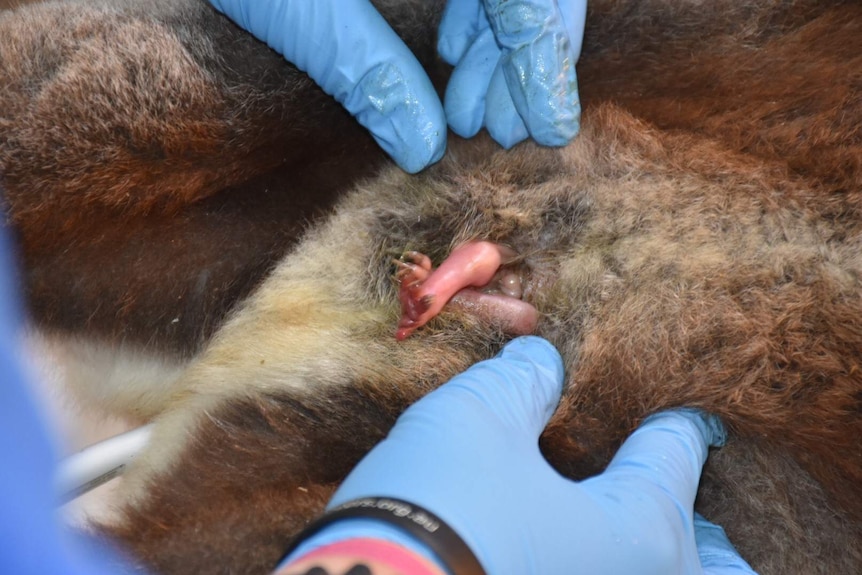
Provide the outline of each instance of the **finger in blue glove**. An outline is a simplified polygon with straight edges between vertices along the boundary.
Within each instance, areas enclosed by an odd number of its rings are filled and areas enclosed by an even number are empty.
[[[562,391],[563,367],[559,353],[546,341],[538,337],[529,336],[512,340],[495,359],[476,364],[405,411],[387,438],[380,444],[352,471],[328,504],[328,510],[349,501],[376,495],[405,499],[435,511],[436,500],[451,490],[454,497],[446,503],[455,505],[465,497],[460,488],[471,485],[506,490],[506,484],[483,472],[483,466],[491,475],[499,471],[493,465],[486,467],[480,463],[477,478],[470,477],[477,471],[475,453],[490,447],[496,456],[506,457],[506,451],[489,444],[513,439],[527,449],[535,448],[539,436],[558,403]],[[400,530],[377,520],[348,519],[329,526],[294,549],[286,559],[286,563],[318,547],[353,537],[371,537],[386,540],[406,547],[435,561],[440,561],[428,547]],[[447,470],[461,470],[462,477],[451,477]],[[464,449],[452,449],[454,442],[463,445]],[[494,504],[502,500],[491,497]]]
[[[576,570],[586,573],[699,573],[700,563],[693,522],[693,502],[708,447],[724,442],[724,430],[718,419],[694,410],[682,409],[650,416],[624,444],[604,474],[577,484],[562,477],[542,458],[537,440],[558,402],[564,377],[560,355],[545,341],[534,336],[513,340],[497,358],[477,364],[407,409],[391,432],[349,475],[330,502],[330,508],[360,498],[380,496],[406,500],[433,512],[458,533],[475,554],[488,573],[561,574]],[[335,525],[314,537],[392,537],[392,527],[365,520],[353,520],[351,525]],[[414,549],[427,554],[429,550],[418,543]],[[408,536],[396,542],[410,546]]]
[[[446,122],[442,106],[429,79],[415,57],[368,0],[316,0],[312,2],[299,0],[211,0],[213,6],[264,42],[310,76],[322,89],[337,100],[367,128],[378,143],[406,172],[415,173],[441,158],[446,146]]]
[[[407,500],[434,512],[459,533],[489,573],[511,572],[548,575],[571,572],[574,566],[584,573],[697,573],[700,568],[693,527],[693,503],[701,470],[711,444],[719,445],[725,436],[719,420],[690,409],[653,415],[625,442],[606,473],[579,484],[565,479],[550,467],[539,452],[538,437],[556,405],[562,384],[562,363],[556,351],[539,337],[515,339],[498,358],[477,364],[407,410],[390,433],[349,476],[331,501],[332,507],[360,497],[385,496]]]
[[[558,146],[568,143],[579,131],[580,108],[575,67],[580,52],[586,13],[586,0],[461,0],[448,2],[441,24],[438,39],[438,50],[443,58],[456,67],[446,91],[444,108],[451,128],[460,135],[470,138],[483,124],[496,141],[508,148],[529,136],[540,144]],[[488,30],[494,36],[494,42],[488,42]]]

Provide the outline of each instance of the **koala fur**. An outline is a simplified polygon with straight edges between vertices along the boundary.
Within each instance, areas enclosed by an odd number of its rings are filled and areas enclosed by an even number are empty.
[[[579,76],[583,113],[581,135],[565,149],[547,149],[525,143],[505,152],[482,136],[467,142],[451,137],[446,159],[415,177],[393,168],[359,127],[303,75],[210,8],[204,0],[106,1],[37,4],[0,13],[0,176],[9,209],[9,224],[18,235],[33,322],[42,330],[80,345],[159,358],[173,369],[167,380],[115,386],[89,381],[92,400],[117,412],[157,422],[151,445],[124,477],[122,518],[99,529],[124,543],[139,568],[164,573],[265,573],[273,568],[294,534],[319,511],[340,480],[412,402],[474,362],[492,356],[508,338],[494,323],[453,307],[402,343],[393,339],[398,310],[391,260],[407,250],[420,250],[439,263],[459,242],[484,238],[516,249],[528,299],[541,313],[538,332],[560,348],[568,375],[564,398],[540,441],[548,461],[575,480],[599,472],[623,439],[648,413],[675,406],[697,406],[721,415],[733,436],[707,463],[696,506],[722,526],[743,555],[761,574],[862,573],[862,138],[862,5],[840,1],[612,0],[591,2]],[[434,32],[443,2],[375,1],[442,87],[448,71],[434,57]]]

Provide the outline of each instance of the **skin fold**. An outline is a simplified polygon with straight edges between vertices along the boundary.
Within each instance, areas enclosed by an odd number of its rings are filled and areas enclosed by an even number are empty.
[[[503,279],[495,262],[479,280],[466,279],[444,289],[459,294],[432,319],[421,310],[433,273],[461,260],[464,245],[506,246],[503,268],[520,279],[520,303],[535,310],[535,332],[558,346],[566,366],[565,396],[540,441],[543,453],[559,472],[576,480],[600,471],[626,435],[647,415],[672,406],[701,407],[721,416],[732,437],[709,457],[695,507],[723,527],[742,554],[760,574],[862,573],[862,446],[862,138],[862,8],[847,2],[592,1],[578,74],[583,111],[581,135],[559,150],[522,143],[507,153],[483,135],[467,141],[452,137],[445,160],[413,177],[388,164],[370,138],[301,74],[217,14],[203,0],[109,1],[46,3],[0,12],[0,177],[22,260],[22,277],[34,328],[77,349],[101,348],[103,355],[140,354],[173,365],[170,379],[113,386],[95,376],[68,382],[92,406],[155,423],[152,443],[123,478],[118,519],[93,529],[122,543],[137,569],[163,573],[267,573],[276,565],[292,536],[318,512],[342,478],[412,402],[478,360],[493,356],[518,328],[481,306],[487,293],[458,291],[460,285]],[[448,72],[433,53],[440,2],[378,1],[378,6],[443,87]],[[392,261],[411,251],[409,274],[429,280],[417,286]],[[410,337],[394,338],[407,299]]]

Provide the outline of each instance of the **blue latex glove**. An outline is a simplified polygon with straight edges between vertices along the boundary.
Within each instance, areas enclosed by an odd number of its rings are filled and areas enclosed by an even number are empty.
[[[380,146],[407,172],[414,173],[441,159],[446,146],[446,122],[442,106],[429,79],[415,57],[368,0],[210,0],[213,6],[264,42],[310,76],[323,90],[334,97],[369,130]]]
[[[22,328],[19,300],[12,281],[16,278],[7,247],[4,228],[0,223],[0,463],[0,574],[54,573],[68,575],[96,575],[110,572],[103,566],[113,553],[92,542],[75,539],[61,527],[57,514],[57,500],[52,480],[56,469],[55,453],[26,384],[25,373],[20,361],[23,351],[20,340]],[[114,559],[115,575],[121,572],[120,560]],[[5,217],[0,204],[0,221]]]
[[[431,510],[456,531],[472,549],[489,575],[508,573],[545,575],[581,573],[600,574],[709,574],[754,573],[717,527],[692,514],[695,494],[709,445],[721,445],[726,433],[718,419],[693,410],[678,410],[652,415],[627,439],[603,475],[578,483],[565,479],[552,469],[539,452],[538,437],[558,403],[562,388],[563,366],[557,351],[548,342],[534,336],[513,340],[497,358],[477,364],[405,411],[391,432],[350,474],[331,500],[330,508],[358,498],[376,496],[399,498]],[[294,558],[316,547],[352,537],[375,537],[391,540],[439,561],[429,548],[387,524],[370,519],[349,519],[335,524],[314,535],[292,554]]]
[[[580,107],[575,66],[581,50],[586,12],[586,0],[449,0],[439,31],[438,51],[455,69],[446,90],[444,107],[449,124],[454,132],[464,137],[473,137],[483,125],[498,143],[508,148],[529,137],[541,145],[560,146],[569,142],[579,131]]]

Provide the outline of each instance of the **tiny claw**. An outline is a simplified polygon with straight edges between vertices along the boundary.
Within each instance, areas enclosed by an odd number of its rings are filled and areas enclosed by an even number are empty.
[[[414,323],[418,322],[420,317],[431,307],[434,299],[433,295],[418,296],[418,292],[421,287],[421,282],[417,282],[406,286],[403,285],[398,295],[402,305],[402,320],[399,325],[406,322]]]
[[[401,259],[402,263],[406,257],[414,264],[429,272],[432,270],[432,262],[428,256],[418,251],[407,251],[402,254]]]
[[[399,298],[402,309],[402,316],[396,332],[396,339],[402,340],[437,315],[454,296],[463,290],[475,290],[495,284],[489,288],[503,293],[499,298],[517,301],[520,305],[489,304],[494,300],[490,295],[469,307],[493,318],[496,313],[505,316],[516,316],[515,320],[502,322],[517,332],[523,331],[526,326],[535,326],[535,309],[525,302],[520,302],[519,296],[521,292],[520,280],[516,281],[515,274],[500,270],[500,266],[518,259],[518,254],[510,248],[485,241],[475,241],[456,247],[439,268],[433,270],[430,258],[422,253],[411,251],[405,253],[397,264],[396,278],[400,281]]]
[[[393,260],[397,267],[395,277],[401,284],[421,282],[428,278],[429,272],[427,269],[416,264],[404,262],[400,260]]]

